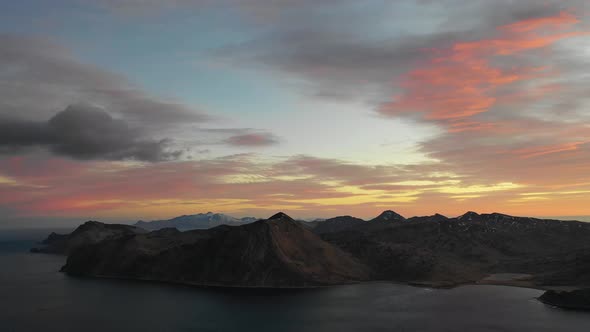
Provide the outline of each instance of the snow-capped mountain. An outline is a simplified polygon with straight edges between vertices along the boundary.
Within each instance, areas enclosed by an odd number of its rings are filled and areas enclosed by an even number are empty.
[[[206,229],[222,225],[226,225],[235,226],[250,223],[259,219],[254,217],[235,218],[224,214],[208,212],[209,213],[202,213],[191,215],[185,215],[166,220],[156,220],[147,222],[145,221],[137,221],[134,225],[150,231],[165,228],[175,228],[181,231],[184,231],[198,229]]]

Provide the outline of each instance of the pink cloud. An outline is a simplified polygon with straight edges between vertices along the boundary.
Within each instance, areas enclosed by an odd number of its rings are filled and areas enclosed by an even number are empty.
[[[465,119],[489,111],[494,107],[506,101],[505,96],[499,93],[499,89],[516,83],[530,80],[551,74],[548,67],[526,66],[503,68],[492,61],[499,56],[506,57],[516,54],[547,47],[562,39],[588,34],[586,31],[566,31],[575,27],[579,20],[571,14],[563,12],[555,16],[526,20],[500,27],[495,38],[464,42],[457,42],[445,49],[434,50],[430,59],[422,66],[411,71],[404,75],[401,83],[402,93],[391,102],[383,105],[378,111],[383,115],[394,116],[418,112],[422,114],[424,119],[436,121],[449,126],[451,131],[474,130],[482,127],[481,123],[464,121]],[[485,124],[485,128],[489,128],[492,124]],[[535,93],[528,93],[529,97]]]

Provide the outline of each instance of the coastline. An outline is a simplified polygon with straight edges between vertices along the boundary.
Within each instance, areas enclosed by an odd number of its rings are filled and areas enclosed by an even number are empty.
[[[432,281],[416,280],[412,281],[374,280],[322,285],[290,286],[263,286],[231,285],[219,283],[199,283],[171,280],[166,280],[146,278],[99,275],[94,275],[74,274],[63,271],[63,267],[58,271],[71,277],[80,278],[88,278],[120,280],[176,285],[207,289],[240,289],[249,290],[253,289],[262,290],[292,290],[323,289],[356,284],[387,283],[421,288],[440,289],[451,289],[463,286],[474,285],[482,285],[501,286],[533,289],[541,291],[571,291],[590,287],[583,285],[541,285],[535,284],[532,280],[534,275],[515,273],[499,273],[491,274],[479,280],[471,281]],[[41,254],[68,257],[59,253],[30,250],[29,253],[36,254]],[[541,301],[545,304],[558,306],[551,303]]]
[[[231,285],[219,283],[200,283],[157,279],[145,278],[129,277],[100,275],[94,275],[74,274],[63,271],[58,271],[70,277],[77,278],[104,279],[109,280],[118,280],[136,282],[173,285],[207,289],[222,289],[245,290],[269,290],[267,291],[280,290],[307,290],[333,288],[333,287],[360,284],[367,282],[354,282],[337,284],[325,285],[288,286],[260,286],[238,285]]]
[[[556,308],[564,310],[578,311],[585,312],[589,312],[590,314],[590,306],[579,306],[563,304],[550,301],[543,299],[542,296],[535,299],[539,300],[538,301],[546,305]]]
[[[464,286],[499,286],[532,289],[545,292],[534,299],[546,305],[560,309],[590,312],[590,306],[584,304],[582,305],[571,304],[561,301],[553,301],[545,295],[551,292],[558,294],[562,292],[570,292],[576,290],[586,289],[590,288],[582,285],[559,286],[545,285],[537,285],[532,282],[532,275],[508,273],[492,274],[480,280],[467,282],[435,281],[411,281],[405,282],[386,280],[375,280],[323,285],[287,286],[262,286],[232,285],[217,283],[202,283],[188,282],[173,280],[165,280],[146,278],[99,275],[72,274],[61,269],[58,271],[70,277],[84,279],[100,279],[159,284],[208,290],[228,290],[241,292],[258,291],[273,293],[278,292],[289,292],[310,291],[334,288],[341,286],[365,284],[389,284],[413,287],[417,288],[438,289],[452,289]],[[53,254],[47,253],[47,255],[55,255]]]
[[[76,278],[84,278],[133,281],[151,283],[155,283],[185,286],[199,288],[219,289],[270,290],[301,290],[324,289],[350,285],[365,284],[376,284],[381,283],[388,284],[403,285],[418,288],[441,289],[452,289],[463,286],[487,286],[500,286],[522,288],[533,289],[541,291],[547,291],[551,290],[558,291],[566,291],[587,288],[579,285],[565,286],[542,286],[523,283],[519,281],[504,281],[500,282],[482,281],[457,282],[443,281],[410,281],[406,282],[390,280],[377,280],[363,281],[323,285],[289,286],[263,286],[233,285],[218,283],[200,283],[170,280],[166,280],[147,278],[129,277],[102,275],[96,275],[74,274],[63,271],[60,268],[60,272],[68,276]]]

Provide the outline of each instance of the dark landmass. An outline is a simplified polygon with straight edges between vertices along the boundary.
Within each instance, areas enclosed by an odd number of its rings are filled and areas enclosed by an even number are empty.
[[[129,234],[79,248],[70,253],[63,271],[73,275],[111,277],[151,280],[201,285],[256,287],[305,287],[341,284],[369,280],[369,270],[349,254],[322,240],[308,229],[284,214],[280,213],[268,219],[237,227],[221,226],[210,229],[181,232],[175,229],[165,229],[144,234]]]
[[[71,234],[60,234],[52,233],[44,240],[40,244],[43,246],[36,248],[32,248],[31,252],[59,254],[63,254],[67,255],[79,248],[83,246],[95,244],[107,240],[120,238],[126,236],[145,233],[148,232],[141,228],[127,225],[107,224],[95,221],[89,221],[76,228]]]
[[[551,305],[559,307],[568,309],[583,310],[590,310],[590,289],[578,289],[580,290],[564,291],[558,291],[550,290],[545,292],[539,299],[542,302]]]
[[[411,222],[420,221],[432,221],[436,222],[448,220],[449,218],[443,215],[437,213],[437,214],[430,216],[417,216],[406,219]]]
[[[322,223],[327,219],[316,219],[311,221],[299,220],[295,220],[297,221],[303,225],[305,227],[309,229],[313,229],[318,225],[321,223]]]
[[[497,213],[483,214],[469,212],[457,218],[446,218],[442,216],[422,217],[406,219],[395,218],[384,221],[382,217],[377,223],[371,221],[355,224],[335,232],[320,234],[323,239],[348,252],[372,269],[373,279],[398,281],[424,285],[445,286],[477,282],[491,274],[504,273],[532,274],[531,286],[540,288],[558,285],[590,285],[590,223],[570,221],[546,220],[522,217],[515,217]]]
[[[392,211],[385,211],[378,217],[368,221],[348,216],[338,217],[310,223],[296,221],[281,213],[270,218],[239,226],[223,225],[209,229],[182,232],[169,228],[147,233],[136,227],[88,222],[69,235],[50,235],[42,252],[64,253],[70,255],[62,271],[74,275],[111,277],[175,282],[198,285],[254,287],[306,287],[332,285],[371,280],[401,282],[419,286],[438,287],[452,287],[460,284],[475,283],[509,285],[547,289],[569,286],[580,288],[590,286],[590,224],[576,221],[547,220],[498,214],[480,214],[469,212],[457,218],[450,218],[440,215],[406,218]]]
[[[316,223],[313,229],[316,234],[333,233],[342,231],[363,225],[367,222],[361,219],[349,216],[340,216],[338,217],[332,218]]]

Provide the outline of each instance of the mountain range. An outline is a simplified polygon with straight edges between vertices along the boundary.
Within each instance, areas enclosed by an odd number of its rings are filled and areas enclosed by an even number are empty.
[[[51,234],[37,252],[62,253],[69,256],[62,271],[75,275],[154,280],[200,285],[252,287],[303,287],[331,285],[372,280],[402,282],[420,286],[449,287],[466,283],[492,283],[551,289],[563,287],[586,288],[590,285],[590,223],[511,216],[499,213],[483,214],[468,212],[456,218],[448,218],[439,214],[406,218],[392,211],[385,211],[377,217],[367,221],[349,215],[310,222],[296,221],[281,212],[269,218],[234,226],[222,225],[211,228],[181,232],[173,227],[149,232],[138,226],[103,224],[95,221],[87,222],[68,235]]]
[[[151,231],[166,228],[175,228],[181,231],[184,231],[198,229],[206,229],[222,225],[227,225],[234,226],[246,224],[258,220],[258,218],[253,217],[235,218],[224,214],[208,212],[206,213],[202,213],[190,215],[184,215],[170,219],[165,220],[143,221],[138,221],[133,225]]]

